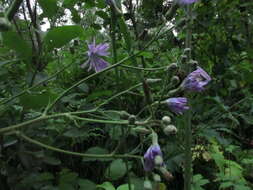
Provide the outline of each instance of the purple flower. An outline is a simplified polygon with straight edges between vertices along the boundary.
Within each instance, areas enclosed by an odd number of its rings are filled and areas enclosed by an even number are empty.
[[[88,49],[87,53],[88,57],[88,61],[81,65],[82,68],[87,67],[85,66],[89,65],[88,71],[91,71],[89,70],[94,69],[96,73],[106,68],[109,64],[109,63],[102,59],[101,56],[107,56],[109,54],[108,51],[109,45],[107,43],[101,44],[96,45],[94,41],[93,43],[88,45]]]
[[[198,66],[196,70],[189,74],[184,80],[181,85],[184,90],[196,91],[199,92],[204,90],[204,86],[208,84],[211,80],[211,78],[202,68]]]
[[[167,104],[171,110],[172,111],[177,114],[182,114],[184,111],[189,109],[189,106],[187,106],[187,98],[181,97],[177,97],[179,98],[170,98],[166,100]]]
[[[157,144],[153,144],[155,145],[151,145],[146,152],[144,156],[144,170],[147,171],[152,171],[155,167],[156,166],[162,166],[164,164],[162,158],[162,153],[159,145]]]
[[[178,3],[185,4],[191,4],[199,0],[177,0],[180,2]]]

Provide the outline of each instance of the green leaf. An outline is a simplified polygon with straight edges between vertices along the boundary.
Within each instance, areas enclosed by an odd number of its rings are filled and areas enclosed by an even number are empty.
[[[56,15],[58,8],[57,4],[57,0],[38,0],[39,4],[41,7],[43,11],[43,16],[50,18],[51,18]]]
[[[61,26],[51,29],[46,35],[44,39],[45,45],[46,45],[48,49],[46,50],[51,51],[55,48],[60,48],[67,44],[68,43],[73,39],[79,37],[81,37],[84,33],[84,31],[82,27],[77,25],[73,25],[69,26]]]
[[[106,8],[106,5],[105,0],[97,0],[96,8],[97,7],[102,9]]]
[[[2,32],[3,44],[9,48],[14,50],[22,57],[26,58],[30,58],[32,54],[32,50],[28,43],[23,39],[15,32],[11,31],[7,32]]]
[[[99,155],[104,154],[109,154],[109,151],[103,148],[98,147],[96,146],[97,147],[92,147],[88,149],[85,153],[88,154],[95,154]],[[95,160],[104,161],[109,161],[112,159],[110,158],[83,158],[83,161],[97,161]]]
[[[44,156],[43,162],[44,162],[50,165],[60,165],[61,164],[61,160],[58,159],[53,157],[47,156],[45,158]]]
[[[64,169],[60,172],[60,176],[59,183],[62,184],[75,184],[76,180],[78,176],[77,173],[72,172],[68,169]]]
[[[66,183],[61,183],[59,186],[59,190],[75,190],[74,185]]]
[[[103,184],[99,185],[96,186],[99,188],[101,188],[105,190],[116,190],[112,184],[111,182],[104,182]]]
[[[106,176],[107,178],[112,180],[116,180],[123,177],[126,174],[127,170],[126,166],[122,159],[116,159],[118,160],[114,160],[107,169],[106,172]]]
[[[20,102],[22,106],[26,109],[39,109],[43,107],[45,107],[57,97],[57,94],[53,93],[52,91],[48,89],[44,89],[45,90],[32,91],[34,92],[27,93],[20,97]],[[40,88],[42,89],[44,88]]]
[[[80,189],[78,190],[95,190],[96,188],[96,184],[89,180],[85,179],[80,179],[79,178],[78,183],[80,187]]]
[[[63,135],[67,137],[74,138],[86,136],[87,136],[89,135],[85,132],[79,129],[74,128],[72,129],[71,129],[64,133]]]
[[[130,189],[128,184],[122,184],[124,185],[120,185],[117,189],[118,190],[129,190]],[[132,190],[136,189],[133,187],[135,186],[131,184],[131,190]]]
[[[63,7],[67,8],[71,8],[74,7],[74,6],[77,2],[77,0],[64,0],[63,3]]]

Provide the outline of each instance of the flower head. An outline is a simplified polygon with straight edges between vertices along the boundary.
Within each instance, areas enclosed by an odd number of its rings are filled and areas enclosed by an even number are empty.
[[[87,53],[88,57],[88,61],[81,65],[82,68],[87,67],[85,66],[89,65],[88,71],[91,71],[89,70],[93,69],[96,71],[94,72],[98,72],[106,68],[109,64],[109,63],[102,59],[101,56],[106,56],[109,54],[108,51],[109,46],[107,43],[101,44],[96,45],[94,41],[92,44],[88,44],[88,49]]]
[[[211,80],[211,78],[202,68],[198,66],[196,70],[189,74],[184,80],[181,85],[184,90],[196,91],[199,92],[204,90],[204,86],[208,84]]]
[[[182,114],[184,111],[189,109],[189,107],[187,105],[187,98],[183,97],[179,97],[177,98],[170,98],[166,100],[167,105],[168,105],[171,110],[172,111],[178,114]]]
[[[163,165],[162,154],[160,147],[158,144],[154,144],[150,146],[144,155],[144,170],[147,171],[152,171],[155,167],[155,166],[159,165],[157,166],[161,166]]]
[[[191,4],[199,0],[177,0],[180,2],[178,3],[185,4]]]

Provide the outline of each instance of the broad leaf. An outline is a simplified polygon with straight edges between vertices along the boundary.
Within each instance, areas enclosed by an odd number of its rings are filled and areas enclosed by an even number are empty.
[[[22,57],[26,58],[30,58],[32,54],[32,50],[28,43],[23,39],[15,32],[11,31],[7,32],[3,32],[2,34],[3,44],[9,48],[14,50]]]
[[[122,159],[116,159],[118,160],[114,160],[107,169],[106,172],[106,176],[107,178],[112,180],[116,180],[123,177],[126,174],[127,170],[126,166]]]
[[[44,39],[45,45],[47,46],[47,50],[50,51],[54,49],[55,48],[60,48],[62,47],[71,41],[73,39],[82,36],[82,35],[84,31],[82,27],[80,26],[74,25],[70,25],[72,26],[61,26],[51,29],[46,35]]]

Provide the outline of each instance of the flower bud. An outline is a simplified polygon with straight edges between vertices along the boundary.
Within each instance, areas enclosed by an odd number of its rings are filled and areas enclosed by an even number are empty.
[[[165,125],[169,125],[171,122],[171,118],[168,116],[164,116],[162,119],[163,124]]]
[[[171,181],[173,179],[173,175],[164,167],[160,167],[159,169],[163,175],[164,177],[167,181]]]
[[[169,65],[168,68],[169,71],[177,69],[178,67],[177,63],[173,63]]]
[[[164,134],[168,136],[172,134],[176,134],[177,132],[177,128],[173,125],[167,125],[163,130]]]
[[[191,64],[195,69],[198,65],[198,62],[196,60],[192,60],[192,58],[189,62],[189,64]]]
[[[187,57],[186,55],[183,55],[181,56],[182,62],[186,61]]]
[[[135,115],[130,115],[128,119],[128,121],[130,125],[134,125],[136,120],[136,119]]]
[[[120,118],[123,119],[127,119],[131,116],[128,112],[124,111],[120,111],[119,114],[120,114]]]
[[[140,134],[150,134],[151,133],[150,130],[147,129],[143,127],[135,127],[137,128],[133,128],[132,130],[137,133]]]
[[[175,85],[179,84],[180,80],[178,76],[174,76],[172,77],[170,83],[171,81],[171,84],[175,86]]]
[[[153,180],[156,182],[161,182],[161,178],[160,175],[156,174],[153,175]]]
[[[144,190],[152,190],[152,185],[150,181],[149,180],[145,180],[144,183]]]
[[[184,51],[184,53],[190,52],[192,50],[189,48],[185,48]]]
[[[162,156],[158,155],[156,157],[155,155],[155,160],[154,161],[156,166],[160,167],[163,163],[163,159]]]

